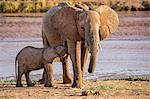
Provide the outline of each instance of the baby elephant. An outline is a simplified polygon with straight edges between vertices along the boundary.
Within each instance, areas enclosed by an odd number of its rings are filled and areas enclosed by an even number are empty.
[[[22,87],[21,80],[23,74],[25,74],[27,85],[28,86],[34,86],[34,85],[31,81],[29,76],[29,72],[33,70],[36,70],[44,68],[44,69],[46,72],[46,76],[45,85],[43,86],[47,87],[51,87],[53,86],[52,81],[52,79],[53,75],[52,76],[53,71],[49,64],[48,63],[52,64],[52,63],[54,59],[54,58],[59,57],[63,57],[67,52],[67,48],[63,46],[59,46],[54,48],[37,48],[30,46],[26,46],[28,47],[23,48],[18,54],[16,57],[15,63],[15,67],[17,72],[17,62],[18,64],[18,76],[17,73],[16,71],[16,77],[17,79],[16,87]]]

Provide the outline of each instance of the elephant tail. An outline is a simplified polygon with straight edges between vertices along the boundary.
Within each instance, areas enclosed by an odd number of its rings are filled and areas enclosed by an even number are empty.
[[[43,44],[44,48],[50,47],[50,45],[44,32],[42,28],[42,36]]]
[[[16,80],[17,82],[18,74],[18,67],[17,69],[18,65],[17,67],[18,63],[18,54],[15,59],[15,74]]]

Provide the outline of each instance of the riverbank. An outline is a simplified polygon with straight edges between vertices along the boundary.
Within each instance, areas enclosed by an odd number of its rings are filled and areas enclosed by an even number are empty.
[[[71,99],[111,99],[149,99],[150,97],[150,82],[144,81],[135,81],[117,80],[110,80],[106,81],[85,81],[83,85],[84,85],[81,89],[73,88],[71,88],[71,84],[62,84],[61,85],[62,81],[55,81],[55,87],[51,88],[47,88],[42,86],[44,85],[37,84],[33,87],[26,87],[26,85],[23,86],[25,87],[20,88],[16,88],[15,86],[15,82],[0,82],[0,98],[5,99],[14,99],[18,98],[25,99],[48,99],[58,99],[60,98]]]
[[[38,13],[37,14],[31,13],[33,14],[28,14],[22,17],[19,17],[19,14],[18,17],[12,17],[6,14],[6,16],[2,14],[1,13],[0,20],[0,40],[4,40],[8,38],[14,38],[12,39],[19,38],[41,38],[42,17],[45,14],[41,13],[42,14]],[[150,28],[149,29],[150,23],[150,18],[149,11],[141,12],[135,11],[137,12],[119,12],[119,27],[115,33],[112,33],[110,37],[106,39],[113,39],[130,40],[139,40],[150,39],[150,32],[149,34]],[[37,15],[39,17],[36,17]],[[36,16],[34,16],[35,14]]]

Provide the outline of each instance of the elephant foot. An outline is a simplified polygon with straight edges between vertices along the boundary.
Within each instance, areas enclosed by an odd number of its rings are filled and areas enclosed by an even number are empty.
[[[75,83],[72,84],[72,88],[81,88],[82,87],[82,83],[73,82]]]
[[[44,84],[45,80],[44,79],[40,79],[38,82],[41,84]]]
[[[44,87],[54,87],[54,84],[50,83],[46,84],[45,83]]]
[[[27,87],[31,87],[35,86],[35,83],[31,83],[27,84]]]
[[[21,84],[16,84],[16,87],[23,87],[23,85]]]
[[[69,77],[65,78],[63,78],[63,84],[71,84],[72,82],[71,78]]]

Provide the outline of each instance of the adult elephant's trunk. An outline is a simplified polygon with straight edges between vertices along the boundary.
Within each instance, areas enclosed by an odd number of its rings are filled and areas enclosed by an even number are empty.
[[[91,35],[90,36],[89,46],[91,55],[90,58],[90,62],[88,70],[89,73],[93,73],[95,69],[98,58],[99,46],[99,34],[98,30],[95,30],[93,31],[89,34],[93,34]]]
[[[96,49],[93,49],[93,52],[92,53],[91,51],[90,62],[88,70],[89,73],[93,73],[95,69],[98,57],[98,49],[96,53],[96,51],[94,51]]]

